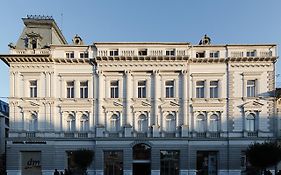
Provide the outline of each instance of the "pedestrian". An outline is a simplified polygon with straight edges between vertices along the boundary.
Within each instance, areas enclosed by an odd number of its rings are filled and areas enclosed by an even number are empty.
[[[60,175],[64,175],[63,170],[62,172],[61,170]]]
[[[278,170],[277,174],[275,175],[281,175],[281,170]]]
[[[54,175],[60,175],[57,169],[55,169]]]
[[[69,175],[69,173],[67,169],[64,169],[64,175]]]

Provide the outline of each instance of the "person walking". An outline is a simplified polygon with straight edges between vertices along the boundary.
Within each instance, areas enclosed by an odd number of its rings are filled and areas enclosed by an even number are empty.
[[[54,174],[55,175],[60,175],[58,170],[56,168]]]

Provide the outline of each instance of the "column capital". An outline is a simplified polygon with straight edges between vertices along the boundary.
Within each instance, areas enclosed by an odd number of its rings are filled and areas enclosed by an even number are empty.
[[[183,75],[187,75],[188,71],[189,70],[181,70],[181,72]]]
[[[157,75],[158,74],[161,72],[158,70],[153,70],[153,74]]]

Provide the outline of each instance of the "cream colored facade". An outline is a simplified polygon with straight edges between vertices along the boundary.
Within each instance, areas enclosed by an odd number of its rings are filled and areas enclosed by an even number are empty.
[[[243,174],[246,168],[240,161],[245,156],[244,152],[250,143],[263,141],[276,138],[277,129],[276,118],[274,114],[274,98],[269,95],[275,88],[275,62],[277,58],[276,44],[238,44],[216,45],[211,44],[195,45],[190,43],[170,42],[101,42],[90,45],[84,45],[80,37],[76,36],[71,44],[67,44],[61,33],[56,29],[56,25],[52,19],[41,19],[42,23],[52,26],[53,36],[58,38],[46,45],[40,44],[46,33],[40,30],[32,30],[27,23],[21,38],[29,37],[28,44],[24,46],[20,38],[16,47],[11,48],[10,54],[1,55],[1,59],[10,66],[10,128],[7,152],[7,167],[8,175],[23,174],[27,172],[21,168],[25,162],[18,158],[32,156],[31,152],[37,152],[36,156],[40,159],[40,169],[34,173],[51,174],[55,168],[63,170],[68,165],[67,152],[80,148],[87,148],[95,151],[95,160],[88,170],[89,174],[103,175],[107,173],[105,157],[106,151],[120,150],[122,154],[122,174],[127,175],[137,174],[137,167],[149,167],[149,172],[153,175],[165,174],[160,154],[165,150],[179,151],[178,169],[173,174],[192,175],[206,171],[210,174]],[[134,160],[134,145],[145,144],[151,148],[151,158],[147,160]],[[209,160],[208,170],[202,170],[200,156]],[[211,162],[212,155],[216,161]],[[33,23],[33,17],[28,19]],[[35,39],[36,44],[32,43]]]

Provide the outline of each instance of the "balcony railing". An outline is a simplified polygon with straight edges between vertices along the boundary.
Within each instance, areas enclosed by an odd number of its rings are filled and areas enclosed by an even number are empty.
[[[257,137],[258,135],[258,133],[256,132],[248,132],[247,135],[249,137]]]
[[[199,138],[205,138],[206,136],[206,132],[197,132],[197,135],[195,135]]]
[[[220,137],[220,133],[218,132],[212,132],[208,133],[209,137],[212,138],[219,138]]]
[[[64,132],[64,137],[69,138],[74,138],[75,135],[74,132],[66,132],[65,134]]]
[[[34,132],[27,132],[26,135],[27,138],[32,138],[36,137],[36,133]]]

